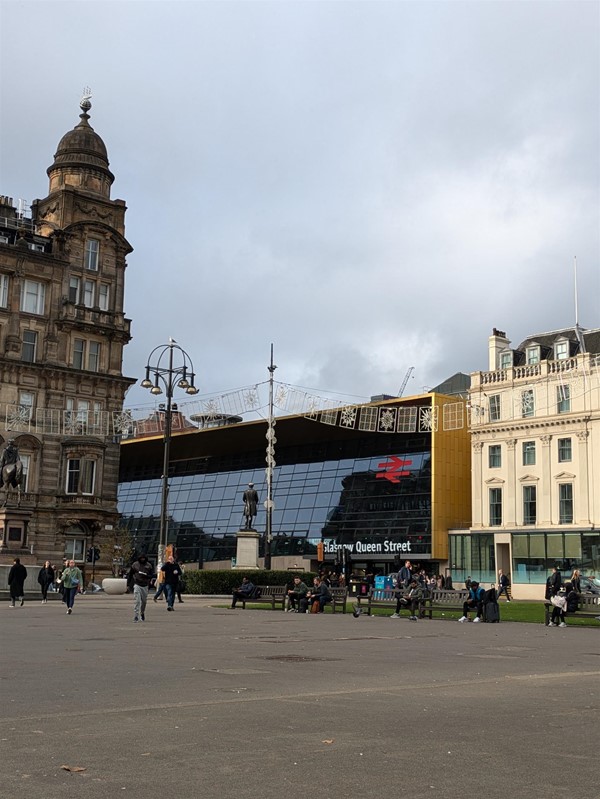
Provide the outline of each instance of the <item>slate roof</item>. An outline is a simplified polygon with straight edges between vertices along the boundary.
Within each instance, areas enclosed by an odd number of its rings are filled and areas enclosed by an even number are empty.
[[[571,355],[577,355],[580,351],[580,347],[574,327],[529,336],[515,348],[515,353],[524,353],[527,347],[533,345],[540,345],[541,349],[541,359],[544,360],[552,356],[554,344],[557,340],[567,338],[571,343]],[[600,328],[588,330],[580,328],[580,332],[583,338],[586,352],[592,354],[600,354]]]

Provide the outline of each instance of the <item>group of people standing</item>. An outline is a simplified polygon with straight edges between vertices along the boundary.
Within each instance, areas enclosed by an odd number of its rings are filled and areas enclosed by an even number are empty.
[[[55,570],[50,561],[45,561],[44,566],[39,569],[37,580],[40,586],[42,597],[42,604],[46,604],[49,591],[57,584],[67,608],[66,614],[71,615],[76,594],[83,590],[83,576],[81,570],[76,566],[75,561],[67,559],[58,579],[56,575]],[[28,571],[17,556],[14,561],[8,575],[8,581],[10,596],[10,608],[16,607],[16,601],[23,607],[25,600],[25,593],[24,586]]]

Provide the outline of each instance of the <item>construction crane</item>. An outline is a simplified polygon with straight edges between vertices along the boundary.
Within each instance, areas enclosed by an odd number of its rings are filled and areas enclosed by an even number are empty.
[[[402,383],[397,395],[398,397],[402,397],[405,390],[408,382],[415,368],[413,365],[407,371],[405,375]]]

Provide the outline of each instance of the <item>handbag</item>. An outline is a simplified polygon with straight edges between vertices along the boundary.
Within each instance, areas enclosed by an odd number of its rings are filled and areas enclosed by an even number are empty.
[[[320,609],[320,604],[318,600],[314,602],[313,602],[311,606],[311,614],[315,613],[319,613]]]

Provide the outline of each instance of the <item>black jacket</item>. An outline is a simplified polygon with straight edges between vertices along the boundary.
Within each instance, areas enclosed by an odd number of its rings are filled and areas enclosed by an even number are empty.
[[[55,576],[54,570],[51,566],[47,568],[43,566],[39,571],[37,580],[40,585],[49,585],[54,582]]]
[[[11,568],[8,575],[8,584],[13,591],[19,591],[22,593],[24,583],[27,576],[27,569],[20,563],[18,564],[14,564]]]

